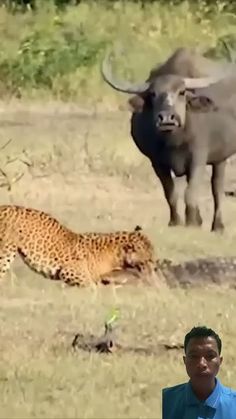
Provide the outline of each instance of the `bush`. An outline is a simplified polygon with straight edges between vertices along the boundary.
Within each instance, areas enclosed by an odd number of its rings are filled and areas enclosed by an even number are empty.
[[[105,42],[100,40],[92,42],[87,39],[82,30],[71,31],[66,29],[60,33],[60,37],[53,37],[46,33],[35,31],[21,41],[15,55],[3,58],[0,63],[0,79],[6,80],[6,87],[10,93],[18,93],[23,89],[36,89],[41,88],[52,89],[56,78],[75,72],[79,68],[84,66],[88,68],[95,64],[100,50],[104,48]]]
[[[0,0],[0,4],[4,5],[8,7],[12,10],[16,9],[20,10],[25,10],[25,8],[29,7],[33,9],[41,7],[44,2],[49,1],[53,3],[58,7],[63,7],[73,5],[78,5],[83,2],[88,4],[95,0]],[[150,4],[156,3],[160,3],[168,5],[178,5],[184,2],[184,0],[118,0],[99,0],[100,4],[103,3],[103,5],[112,6],[119,2],[137,4],[143,7]],[[218,2],[214,0],[189,0],[194,4],[204,4],[207,6],[213,6]],[[235,9],[235,0],[224,0],[224,7],[231,9]],[[222,2],[217,1],[221,4]]]
[[[25,13],[10,13],[6,7],[0,8],[0,35],[1,39],[0,62],[0,94],[36,97],[40,96],[61,98],[65,100],[79,99],[85,101],[94,101],[99,100],[104,104],[105,100],[124,103],[123,97],[105,84],[100,74],[99,65],[107,46],[125,46],[124,54],[115,53],[114,67],[121,77],[127,77],[133,80],[144,79],[149,73],[151,67],[164,59],[178,46],[196,46],[202,51],[206,50],[213,56],[226,55],[226,51],[219,39],[223,37],[234,50],[236,46],[232,40],[236,33],[236,15],[225,10],[225,3],[216,3],[209,8],[204,1],[198,2],[182,1],[180,5],[173,6],[167,2],[158,1],[145,3],[145,8],[141,7],[141,2],[134,1],[84,0],[77,5],[58,9],[53,0],[35,0],[36,8]],[[232,39],[226,38],[232,32]]]

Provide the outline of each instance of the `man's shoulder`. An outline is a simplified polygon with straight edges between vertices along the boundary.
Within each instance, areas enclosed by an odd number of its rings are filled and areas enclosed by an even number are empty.
[[[221,391],[223,395],[223,397],[227,398],[231,398],[235,400],[236,403],[236,390],[233,389],[229,387],[225,386],[221,384]]]
[[[220,384],[220,393],[219,406],[219,410],[225,413],[226,414],[227,412],[227,418],[231,419],[235,418],[236,404],[236,391],[233,389],[224,385]]]
[[[185,383],[177,385],[170,387],[164,388],[163,391],[163,396],[165,397],[171,396],[171,397],[179,395],[182,395],[185,391],[187,384],[188,383]]]

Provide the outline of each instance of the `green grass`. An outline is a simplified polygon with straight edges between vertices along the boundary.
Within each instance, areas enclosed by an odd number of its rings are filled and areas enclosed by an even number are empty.
[[[209,8],[203,1],[194,5],[185,1],[178,5],[165,4],[158,2],[148,4],[142,9],[138,3],[118,1],[108,6],[106,2],[82,2],[77,6],[70,6],[62,11],[56,9],[51,1],[42,1],[36,12],[31,12],[10,14],[5,8],[0,8],[0,34],[2,42],[0,57],[0,94],[36,98],[40,97],[79,101],[85,103],[98,102],[116,104],[121,102],[123,96],[113,92],[101,79],[99,66],[107,48],[114,48],[117,52],[118,69],[121,75],[132,78],[145,78],[151,66],[164,59],[178,46],[195,46],[203,50],[216,47],[218,40],[228,34],[236,35],[235,16],[224,8],[224,3],[219,2]],[[124,56],[120,56],[119,47],[124,49]]]

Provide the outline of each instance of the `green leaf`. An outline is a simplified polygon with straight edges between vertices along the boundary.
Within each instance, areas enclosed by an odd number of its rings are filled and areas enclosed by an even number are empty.
[[[106,325],[110,325],[116,321],[120,316],[120,312],[119,308],[113,308],[109,314],[106,321],[105,322]]]

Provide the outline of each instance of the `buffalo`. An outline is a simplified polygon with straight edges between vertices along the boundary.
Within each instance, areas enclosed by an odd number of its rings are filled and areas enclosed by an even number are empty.
[[[137,147],[144,155],[150,159],[152,166],[162,185],[170,212],[169,226],[174,226],[182,224],[177,205],[177,195],[174,177],[186,176],[187,184],[185,192],[185,225],[200,226],[202,222],[198,204],[198,194],[205,166],[209,164],[212,168],[211,184],[214,203],[214,212],[211,231],[221,231],[225,228],[222,219],[222,202],[224,194],[224,179],[226,160],[236,152],[236,67],[234,63],[212,60],[193,50],[186,48],[179,48],[163,63],[152,69],[147,79],[141,83],[132,83],[115,79],[112,73],[110,54],[106,56],[102,63],[101,72],[105,81],[116,90],[134,95],[128,100],[132,108],[131,125],[131,135]]]

